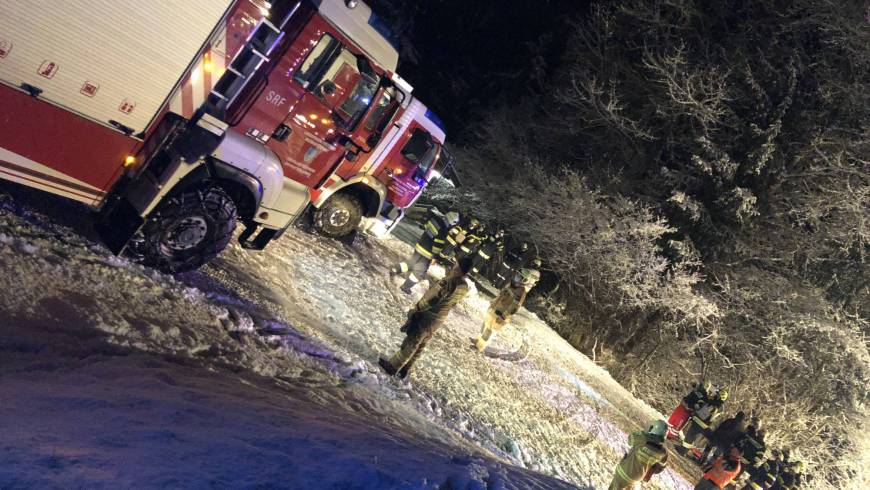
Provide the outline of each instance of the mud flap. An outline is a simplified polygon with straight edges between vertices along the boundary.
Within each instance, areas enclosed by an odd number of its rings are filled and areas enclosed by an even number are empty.
[[[247,223],[244,231],[237,237],[242,248],[253,251],[261,251],[275,238],[279,236],[279,230],[264,228],[252,240],[251,238],[259,227],[259,225],[253,222]]]
[[[95,225],[96,230],[102,240],[113,254],[121,254],[130,240],[141,228],[145,222],[133,205],[125,198],[119,197],[106,213],[100,215],[99,219]]]
[[[96,230],[109,249],[116,254],[122,253],[129,242],[142,227],[150,209],[166,195],[161,191],[168,182],[173,186],[179,183],[179,174],[168,169],[175,167],[178,163],[189,162],[193,165],[212,153],[220,144],[224,129],[219,121],[210,116],[199,113],[190,121],[185,121],[175,114],[167,115],[154,135],[143,147],[145,161],[143,172],[134,179],[124,177],[112,192],[110,200],[100,213]],[[181,175],[187,175],[189,167]]]

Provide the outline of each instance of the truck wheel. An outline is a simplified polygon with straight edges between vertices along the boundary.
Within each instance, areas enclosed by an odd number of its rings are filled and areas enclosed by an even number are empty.
[[[362,204],[357,197],[347,194],[335,194],[327,200],[323,206],[315,211],[314,218],[314,226],[317,231],[326,236],[333,238],[337,238],[345,236],[353,232],[358,227],[363,215]]]
[[[129,252],[144,265],[152,267],[166,273],[177,273],[195,269],[217,256],[226,246],[232,237],[236,225],[237,211],[235,203],[222,188],[214,186],[187,190],[162,202],[148,218],[146,223],[128,247]]]

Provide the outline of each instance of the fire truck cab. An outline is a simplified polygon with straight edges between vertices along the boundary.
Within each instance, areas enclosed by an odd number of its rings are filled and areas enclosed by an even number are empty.
[[[376,19],[365,3],[336,0],[203,0],[199,2],[138,2],[133,0],[64,2],[15,1],[0,3],[0,177],[87,203],[100,212],[99,232],[108,246],[117,253],[124,251],[161,270],[175,272],[195,268],[219,253],[232,236],[237,218],[247,227],[240,237],[244,246],[258,250],[277,237],[308,207],[314,195],[349,162],[363,162],[381,141],[392,111],[408,99],[395,72],[398,54],[376,27]],[[367,213],[379,213],[390,191],[382,181],[370,178],[366,185],[378,198],[359,190],[331,193],[357,197]]]

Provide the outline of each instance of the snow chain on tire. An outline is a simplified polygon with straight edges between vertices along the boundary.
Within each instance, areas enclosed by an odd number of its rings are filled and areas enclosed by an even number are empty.
[[[177,273],[195,269],[217,256],[228,244],[236,227],[237,211],[235,203],[224,190],[216,186],[209,186],[185,190],[164,200],[148,217],[144,226],[130,244],[128,253],[144,265],[155,268],[166,273]]]
[[[362,203],[354,196],[347,194],[335,194],[329,198],[323,206],[315,211],[313,220],[314,228],[320,233],[331,238],[339,238],[347,235],[353,232],[358,227],[363,215]]]

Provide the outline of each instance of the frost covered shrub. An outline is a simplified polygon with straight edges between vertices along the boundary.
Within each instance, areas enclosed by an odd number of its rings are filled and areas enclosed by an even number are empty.
[[[870,12],[865,2],[824,0],[672,1],[623,0],[593,3],[572,28],[562,57],[551,68],[540,93],[490,113],[476,129],[476,143],[457,152],[467,187],[442,197],[476,211],[482,218],[517,228],[537,243],[549,268],[559,275],[565,285],[546,303],[558,330],[576,346],[606,361],[620,381],[663,410],[674,407],[689,381],[704,375],[732,389],[732,408],[751,407],[769,426],[772,441],[805,455],[818,488],[858,487],[870,462],[867,437],[855,429],[867,426],[867,341],[870,325],[870,131]]]

